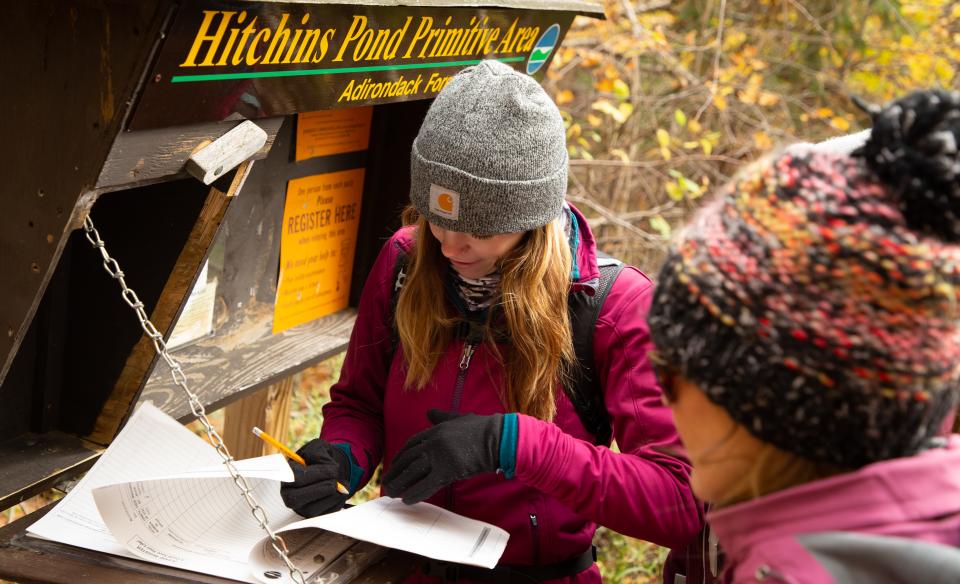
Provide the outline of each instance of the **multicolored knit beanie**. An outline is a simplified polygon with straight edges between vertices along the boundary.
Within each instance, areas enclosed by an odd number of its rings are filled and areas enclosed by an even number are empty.
[[[673,248],[662,270],[648,322],[660,357],[760,439],[807,458],[856,468],[874,461],[910,455],[922,450],[958,402],[960,383],[960,92],[916,92],[883,108],[869,109],[875,125],[866,144],[849,156],[798,149],[749,167],[697,216]]]

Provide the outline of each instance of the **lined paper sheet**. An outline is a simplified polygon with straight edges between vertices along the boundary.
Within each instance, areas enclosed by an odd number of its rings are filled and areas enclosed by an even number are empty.
[[[284,532],[301,529],[320,529],[338,533],[382,546],[398,549],[439,560],[490,568],[495,567],[506,547],[509,535],[505,530],[489,524],[464,517],[427,503],[404,505],[400,499],[382,497],[372,501],[331,514],[307,519],[290,524],[279,531]],[[273,562],[262,544],[251,554],[250,565],[262,570]]]
[[[121,555],[130,555],[110,533],[100,516],[92,495],[92,490],[100,486],[187,471],[192,468],[213,466],[220,462],[219,455],[202,439],[149,403],[145,403],[139,407],[106,451],[75,487],[46,515],[27,529],[29,534],[81,547]]]
[[[219,466],[198,471],[181,473],[173,477],[103,486],[94,490],[94,498],[103,519],[115,538],[136,556],[156,563],[252,582],[248,559],[250,549],[265,535],[224,466]],[[235,463],[274,529],[300,517],[285,507],[279,495],[280,479],[292,480],[293,476],[287,463],[280,454]]]
[[[262,533],[214,449],[188,429],[149,403],[144,403],[137,410],[106,451],[74,489],[45,516],[28,528],[29,534],[80,547],[170,565],[255,583],[246,564],[249,549],[261,538]],[[265,506],[272,526],[278,526],[300,517],[287,510],[279,498],[278,479],[292,480],[292,472],[280,455],[234,463],[256,491],[255,495]],[[112,513],[113,524],[108,528],[94,499],[94,490],[109,486],[109,490],[128,491],[111,498],[110,504],[137,501],[136,509],[143,514],[135,519],[149,530],[165,526],[170,537],[182,537],[182,547],[198,552],[190,556],[198,561],[186,561],[181,556],[150,545],[148,538],[134,535],[134,526],[123,527],[122,514]],[[151,477],[172,477],[146,489]],[[186,543],[198,534],[203,536],[194,543]]]

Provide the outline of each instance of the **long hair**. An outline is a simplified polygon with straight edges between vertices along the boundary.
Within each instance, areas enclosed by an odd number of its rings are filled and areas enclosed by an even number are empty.
[[[751,464],[750,469],[714,502],[719,508],[754,499],[785,489],[847,472],[851,470],[831,463],[816,462],[779,448],[766,442]]]
[[[564,382],[575,359],[567,307],[572,257],[563,227],[557,220],[526,233],[518,245],[500,260],[498,267],[501,274],[500,292],[494,303],[502,309],[508,342],[504,351],[500,350],[489,330],[484,342],[490,345],[504,369],[504,387],[500,388],[502,398],[508,410],[526,414],[549,421],[555,416],[555,392],[557,384]],[[416,224],[415,243],[411,252],[405,281],[397,300],[395,320],[406,367],[405,388],[418,390],[426,386],[440,357],[453,341],[457,319],[451,313],[444,292],[444,280],[449,265],[424,218],[411,205],[403,213],[404,224]]]

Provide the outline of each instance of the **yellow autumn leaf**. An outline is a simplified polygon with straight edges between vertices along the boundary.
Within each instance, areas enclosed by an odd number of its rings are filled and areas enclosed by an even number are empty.
[[[758,88],[753,85],[748,85],[745,89],[738,92],[737,95],[738,99],[743,103],[749,105],[755,104],[757,102],[758,92]]]
[[[767,107],[776,105],[780,102],[780,97],[776,94],[771,92],[765,91],[761,91],[756,102],[761,106]]]
[[[627,99],[630,95],[630,91],[629,87],[623,80],[618,78],[613,81],[613,91],[614,95],[621,99]]]
[[[700,133],[702,129],[701,124],[695,119],[689,119],[687,123],[687,128],[691,133],[695,135]]]
[[[557,105],[563,105],[569,103],[573,101],[574,95],[572,91],[568,89],[565,89],[560,91],[557,95],[555,100]]]
[[[614,83],[611,79],[604,77],[595,83],[594,86],[596,90],[602,93],[613,93],[614,89]]]
[[[713,148],[713,144],[705,138],[700,140],[700,144],[703,151],[706,156],[710,156]]]
[[[753,133],[753,138],[754,146],[759,150],[764,151],[768,150],[773,146],[773,142],[767,133],[762,131],[758,131]]]
[[[838,130],[842,132],[848,131],[850,129],[850,125],[849,121],[844,118],[838,116],[832,118],[830,122],[831,127]]]
[[[614,106],[607,100],[599,100],[591,105],[591,109],[607,114],[618,123],[621,124],[626,120],[627,115],[619,108]]]
[[[662,147],[668,147],[670,143],[670,135],[666,130],[662,128],[658,128],[656,131],[656,136],[658,144]]]
[[[602,118],[593,114],[587,114],[587,122],[593,127],[599,127],[602,123]]]
[[[715,94],[712,99],[712,103],[718,110],[722,111],[726,110],[728,106],[727,101],[725,97],[719,94]]]
[[[675,201],[681,201],[683,198],[683,191],[681,187],[675,182],[668,182],[665,184],[665,188],[669,197]]]
[[[626,163],[630,162],[630,159],[627,153],[623,149],[619,148],[615,148],[610,151],[610,155],[611,154],[615,156],[623,162]]]
[[[822,107],[814,111],[814,116],[820,118],[827,118],[833,116],[833,110],[826,107]]]

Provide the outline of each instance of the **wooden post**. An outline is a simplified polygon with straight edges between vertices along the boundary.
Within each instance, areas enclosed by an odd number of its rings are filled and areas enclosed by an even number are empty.
[[[224,410],[224,440],[232,456],[236,459],[244,459],[273,453],[277,451],[252,434],[252,427],[257,426],[280,441],[286,443],[288,434],[293,384],[293,376],[289,376],[227,406]]]

